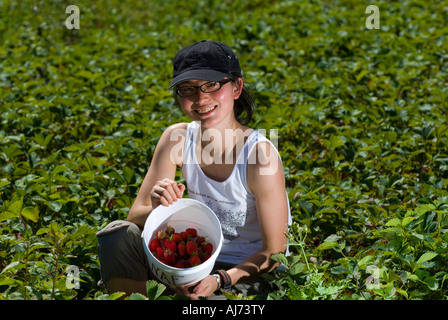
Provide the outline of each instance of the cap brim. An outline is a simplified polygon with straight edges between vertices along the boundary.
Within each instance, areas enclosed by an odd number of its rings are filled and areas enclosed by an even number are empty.
[[[168,89],[170,89],[176,85],[184,81],[191,80],[215,81],[217,81],[221,80],[227,76],[228,76],[228,74],[214,70],[208,69],[201,69],[197,70],[190,70],[182,73],[175,77],[170,84]]]

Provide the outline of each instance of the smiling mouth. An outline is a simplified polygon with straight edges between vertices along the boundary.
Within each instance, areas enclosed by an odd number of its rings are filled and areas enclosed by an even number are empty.
[[[214,110],[217,106],[216,105],[214,106],[201,109],[194,110],[197,112],[202,115],[210,112]]]

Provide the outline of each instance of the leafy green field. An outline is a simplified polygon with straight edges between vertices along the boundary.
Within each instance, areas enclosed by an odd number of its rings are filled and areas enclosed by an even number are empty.
[[[167,90],[171,75],[171,59],[181,47],[203,39],[219,40],[228,43],[239,55],[246,81],[252,84],[258,108],[251,126],[257,129],[278,129],[278,147],[283,160],[294,223],[290,234],[292,257],[274,256],[288,267],[276,280],[283,288],[262,299],[448,299],[448,120],[446,111],[448,98],[448,4],[444,1],[371,1],[349,0],[330,1],[202,0],[196,2],[167,0],[163,1],[18,1],[0,0],[0,299],[103,299],[109,297],[97,284],[99,276],[95,233],[112,220],[125,218],[150,162],[155,145],[164,128],[173,123],[188,120],[176,106],[171,92]],[[380,10],[380,29],[366,29],[366,6],[376,4]],[[65,9],[72,3],[80,8],[80,29],[66,29],[65,22],[69,15]],[[79,268],[80,286],[73,288],[70,269]]]

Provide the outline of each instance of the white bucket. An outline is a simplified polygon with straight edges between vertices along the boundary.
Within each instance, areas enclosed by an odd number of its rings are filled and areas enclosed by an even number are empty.
[[[167,285],[186,286],[192,285],[200,281],[212,272],[211,271],[222,247],[223,237],[220,223],[214,212],[204,204],[196,200],[187,198],[182,198],[167,207],[160,205],[150,213],[145,223],[142,235],[143,244],[148,260],[150,269],[153,275],[161,282]],[[161,229],[165,229],[167,225],[172,226],[176,232],[185,231],[186,228],[196,228],[199,235],[206,236],[208,241],[212,243],[214,248],[212,254],[209,259],[196,266],[188,268],[178,268],[166,265],[158,260],[150,251],[148,246],[150,241],[156,236],[156,232]]]

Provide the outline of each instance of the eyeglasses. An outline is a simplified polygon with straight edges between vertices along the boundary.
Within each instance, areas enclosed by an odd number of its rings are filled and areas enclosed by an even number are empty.
[[[198,87],[202,92],[207,93],[211,93],[220,90],[223,85],[233,80],[231,79],[225,79],[225,80],[210,82],[205,83],[200,86],[190,86],[178,87],[176,91],[177,94],[182,97],[186,97],[195,95],[197,92]]]

